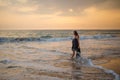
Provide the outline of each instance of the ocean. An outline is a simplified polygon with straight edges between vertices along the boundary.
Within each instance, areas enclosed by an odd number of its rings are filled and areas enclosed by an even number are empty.
[[[73,35],[73,30],[0,30],[0,77],[1,79],[12,80],[18,79],[19,80],[40,80],[47,80],[45,79],[54,80],[76,80],[76,77],[73,77],[74,74],[75,76],[77,72],[73,73],[74,69],[72,64],[74,63],[74,60],[71,60],[70,58],[72,54],[72,50],[71,50]],[[87,62],[82,64],[88,68],[86,69],[90,69],[87,67],[92,66],[91,68],[96,68],[102,70],[103,70],[104,74],[108,73],[114,76],[116,80],[118,80],[120,73],[119,64],[118,62],[116,66],[113,62],[112,64],[112,68],[107,67],[102,64],[112,63],[110,61],[110,60],[115,58],[119,59],[117,60],[119,63],[120,57],[120,30],[77,30],[79,34],[80,38],[80,40],[81,56],[87,60]],[[83,70],[82,78],[83,77],[84,77],[92,75],[93,74],[85,75],[84,68],[82,68],[81,71]],[[95,79],[95,80],[99,77],[91,76],[93,77],[88,77],[91,79]],[[104,75],[98,75],[102,78],[103,78]],[[105,75],[108,79],[111,78],[106,75]],[[95,72],[100,73],[100,70]],[[88,72],[92,74],[92,71]],[[103,80],[107,80],[107,79],[103,79]]]
[[[72,30],[1,30],[0,33],[0,42],[18,42],[22,41],[20,42],[24,41],[28,42],[29,41],[39,41],[37,42],[44,41],[56,41],[71,40],[73,35],[73,34]],[[120,35],[120,31],[118,30],[78,30],[79,36],[80,34],[80,38],[81,40],[88,39],[102,39],[107,38],[105,39],[110,38],[119,37]]]

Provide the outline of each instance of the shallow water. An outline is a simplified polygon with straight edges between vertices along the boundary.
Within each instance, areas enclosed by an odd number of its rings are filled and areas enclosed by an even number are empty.
[[[70,58],[72,53],[71,48],[71,39],[73,38],[68,38],[71,33],[67,34],[64,31],[60,32],[59,31],[55,34],[54,32],[54,37],[52,33],[53,32],[51,32],[46,33],[48,38],[44,37],[45,41],[33,40],[21,40],[12,42],[8,40],[11,37],[18,37],[22,36],[27,37],[25,36],[30,37],[30,34],[32,34],[32,37],[37,35],[37,37],[41,37],[42,34],[46,32],[43,32],[45,31],[34,33],[36,32],[27,32],[26,35],[20,34],[20,31],[17,33],[17,31],[12,33],[11,31],[8,36],[7,32],[5,32],[6,34],[1,34],[1,37],[7,37],[8,41],[1,41],[0,46],[0,75],[1,79],[14,80],[12,79],[25,80],[39,80],[37,79],[44,80],[48,79],[53,80],[53,79],[58,80],[64,80],[68,79],[72,80],[83,79],[83,80],[90,79],[98,79],[98,80],[104,76],[105,80],[107,80],[107,78],[112,80],[115,77],[111,74],[105,73],[104,70],[95,68],[88,65],[84,67],[76,65],[76,64],[75,60],[71,60]],[[104,37],[102,32],[101,34],[103,35],[101,36],[99,31],[97,35],[96,36],[97,31],[95,31],[86,33],[83,31],[80,36],[82,36],[80,40],[81,52],[82,50],[81,56],[85,58],[94,60],[101,57],[114,54],[116,55],[120,55],[120,48],[119,43],[120,45],[120,40],[119,33],[111,32],[109,35],[109,31],[105,33],[104,31]],[[103,64],[107,61],[103,60],[101,60],[95,64],[97,64],[98,65]],[[49,34],[48,36],[48,33],[50,33],[52,34],[52,38],[50,37],[51,35]],[[111,37],[114,35],[118,37]],[[93,74],[95,75],[96,73],[96,76],[93,76]],[[91,34],[89,35],[88,35],[89,33]],[[105,35],[106,33],[107,35],[107,36]],[[83,78],[87,77],[86,78],[86,79]],[[112,36],[108,36],[111,35],[112,35]],[[67,35],[67,40],[66,38]],[[76,76],[78,75],[79,77]],[[59,32],[59,36],[58,34]]]

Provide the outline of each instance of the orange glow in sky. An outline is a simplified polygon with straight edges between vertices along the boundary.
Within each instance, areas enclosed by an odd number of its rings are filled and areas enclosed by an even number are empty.
[[[5,30],[12,29],[120,29],[120,4],[119,6],[120,0],[9,0],[0,0],[0,30],[5,29]]]

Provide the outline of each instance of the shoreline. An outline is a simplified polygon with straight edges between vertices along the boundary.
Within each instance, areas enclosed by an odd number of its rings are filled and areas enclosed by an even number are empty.
[[[101,66],[106,69],[114,71],[114,72],[120,76],[120,63],[119,65],[120,61],[120,57],[118,56],[119,57],[116,56],[112,57],[112,55],[107,56],[109,57],[101,57],[91,61],[94,63],[92,64],[96,65]]]
[[[110,73],[104,72],[104,68],[102,69],[96,67],[88,66],[84,67],[86,66],[82,66],[76,65],[78,64],[73,62],[75,61],[68,60],[66,61],[61,62],[60,66],[58,63],[54,66],[65,69],[66,68],[71,66],[72,68],[70,73],[68,72],[62,72],[62,73],[58,71],[52,71],[52,72],[49,70],[38,69],[37,67],[37,69],[33,67],[28,66],[28,67],[21,66],[16,64],[17,65],[8,65],[0,63],[0,64],[4,66],[0,68],[0,71],[3,73],[0,73],[1,75],[0,74],[1,78],[0,79],[4,79],[8,80],[9,78],[12,79],[16,79],[20,80],[18,78],[25,80],[36,80],[40,78],[41,80],[50,79],[50,78],[53,79],[64,80],[68,79],[70,80],[79,79],[83,80],[90,79],[96,79],[100,80],[104,75],[104,79],[106,80],[110,79],[110,80],[114,79],[115,76]],[[60,59],[61,57],[65,59],[68,57],[66,56],[61,56]],[[17,77],[13,75],[16,75],[17,73]],[[7,64],[9,64],[8,62]],[[29,76],[30,74],[30,78]],[[72,64],[69,64],[70,63]]]
[[[93,64],[96,66],[80,66],[75,63],[76,62],[69,59],[71,54],[71,50],[69,46],[68,46],[65,45],[70,45],[71,42],[69,41],[65,41],[61,42],[50,42],[42,44],[40,43],[25,43],[24,45],[20,43],[14,46],[12,46],[13,48],[9,50],[5,51],[1,50],[0,54],[1,59],[0,64],[1,65],[0,70],[0,79],[4,79],[9,80],[9,78],[12,80],[12,79],[23,80],[40,80],[38,79],[45,80],[55,80],[53,79],[62,80],[79,80],[77,79],[84,80],[102,80],[100,79],[109,80],[116,80],[116,76],[110,72],[106,72],[107,67],[101,67],[102,65],[100,64],[105,64],[109,65],[107,66],[111,65],[106,63],[109,63],[113,59],[120,58],[119,56],[119,52],[114,54],[110,53],[109,55],[103,55],[99,57],[93,56],[93,59],[86,56],[85,53],[86,49],[83,48],[88,48],[90,47],[82,44],[82,51],[83,57],[87,57],[87,59],[91,59]],[[18,48],[14,50],[17,52],[10,53],[14,47],[16,47]],[[67,47],[60,47],[62,46],[66,46]],[[32,48],[29,46],[32,45]],[[119,59],[117,60],[119,63]],[[92,45],[93,49],[95,46],[93,47]],[[115,61],[112,62],[115,63]],[[47,49],[46,47],[47,45]],[[21,51],[22,49],[22,53]],[[96,62],[97,64],[95,64]],[[111,68],[110,70],[112,70]],[[91,48],[91,45],[90,46]],[[97,66],[98,65],[98,68]]]

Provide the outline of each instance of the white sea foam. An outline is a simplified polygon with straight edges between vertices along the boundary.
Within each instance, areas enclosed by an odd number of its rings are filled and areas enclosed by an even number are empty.
[[[92,67],[98,68],[104,70],[104,72],[112,74],[114,77],[115,75],[115,80],[120,80],[120,76],[112,70],[107,69],[101,66],[95,65]]]
[[[91,35],[83,36],[85,35],[81,36],[80,37],[81,40],[88,39],[98,39],[109,38],[116,37],[109,34],[104,35],[98,34],[96,35]]]
[[[105,73],[109,73],[113,75],[114,77],[115,75],[115,80],[120,80],[120,76],[112,70],[107,69],[101,66],[95,65],[93,64],[91,59],[88,59],[84,57],[79,57],[81,58],[77,58],[76,61],[78,63],[82,64],[84,66],[94,67],[100,69],[104,70]]]
[[[15,66],[19,66],[27,68],[31,67],[34,69],[39,69],[49,71],[56,71],[60,72],[64,71],[67,72],[71,70],[71,66],[67,65],[70,67],[68,68],[62,68],[64,67],[59,68],[52,64],[55,62],[56,63],[60,63],[61,59],[64,62],[69,56],[70,58],[71,49],[71,45],[70,41],[72,40],[72,37],[67,37],[73,35],[68,33],[68,32],[64,34],[58,33],[61,31],[56,31],[55,33],[49,32],[47,32],[47,33],[43,31],[43,34],[41,31],[30,33],[32,32],[27,31],[24,32],[27,34],[23,34],[20,30],[19,36],[17,31],[16,33],[12,32],[10,33],[15,33],[10,35],[6,31],[6,35],[0,35],[0,49],[1,54],[0,58],[0,64],[6,65],[6,66],[10,64],[10,65],[14,64]],[[86,34],[86,32],[81,34],[80,35],[80,40],[82,52],[83,56],[89,57],[93,56],[94,59],[94,55],[104,55],[106,55],[101,53],[119,52],[119,37],[118,37],[111,36],[116,34],[109,34],[109,32],[106,34],[99,34],[98,36],[98,32],[94,33],[88,31],[89,33],[93,33],[91,34]],[[92,60],[84,57],[81,58],[84,59],[80,62],[84,65],[82,66],[86,66],[95,67],[103,70],[107,73],[110,73],[114,75],[116,80],[120,80],[119,75],[117,75],[114,71],[106,69],[101,66],[94,65],[92,62]],[[59,42],[61,41],[68,41],[66,42]],[[114,47],[113,49],[110,49],[110,47]],[[31,34],[29,35],[27,35],[28,32]],[[51,33],[49,36],[48,33]],[[102,39],[102,41],[100,40],[97,39]],[[105,40],[105,41],[103,40],[104,38]],[[3,43],[5,44],[1,44],[1,43]],[[96,59],[97,56],[95,56]],[[4,31],[3,33],[5,33]],[[108,45],[109,47],[107,47]],[[108,53],[107,55],[109,55]],[[114,45],[116,46],[113,46]],[[95,53],[96,52],[98,53]]]
[[[23,41],[27,42],[30,41],[28,42],[33,41],[43,41],[47,42],[45,41],[50,42],[59,41],[72,40],[72,37],[58,37],[46,36],[42,36],[40,37],[16,37],[18,38],[14,37],[0,37],[0,42],[19,42]],[[98,34],[96,35],[86,35],[88,36],[84,35],[80,35],[80,40],[93,39],[100,39],[109,38],[116,37],[109,34],[104,35]]]

